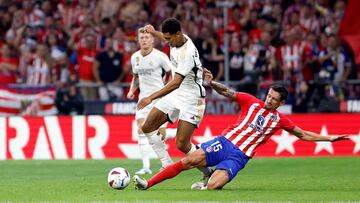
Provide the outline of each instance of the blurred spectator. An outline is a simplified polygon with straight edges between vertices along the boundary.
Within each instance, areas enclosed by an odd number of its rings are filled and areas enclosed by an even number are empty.
[[[229,77],[231,81],[235,81],[240,82],[243,77],[244,77],[243,72],[244,53],[242,49],[240,39],[236,36],[238,35],[233,35],[233,38],[232,36],[230,44],[229,61]],[[236,87],[236,89],[239,89],[239,87]]]
[[[55,33],[49,33],[46,38],[45,41],[45,43],[50,50],[50,54],[52,58],[56,61],[60,60],[65,54],[65,49],[64,47],[60,45],[58,37]]]
[[[124,77],[124,73],[122,70],[122,61],[123,57],[120,53],[115,51],[113,47],[113,40],[107,37],[106,42],[105,50],[97,55],[93,67],[93,71],[96,82],[99,86],[99,95],[101,100],[115,100],[121,98],[123,95],[123,89],[119,86],[122,81]]]
[[[210,36],[203,41],[202,44],[201,48],[202,60],[202,65],[213,73],[214,77],[215,80],[219,81],[223,80],[224,72],[224,66],[223,64],[224,56],[221,49],[218,47],[216,39],[216,35],[212,35],[214,36]]]
[[[81,95],[82,94],[86,100],[93,100],[97,98],[97,91],[95,87],[93,86],[95,81],[95,78],[93,72],[93,67],[95,59],[96,56],[98,52],[96,48],[95,36],[91,34],[85,34],[83,38],[84,39],[84,43],[83,44],[79,43],[78,44],[73,46],[74,49],[77,50],[76,58],[77,60],[77,77],[79,81]]]
[[[95,21],[98,23],[100,23],[102,19],[107,18],[111,18],[116,17],[116,14],[118,14],[121,7],[122,2],[117,0],[99,0],[96,6],[95,13]]]
[[[320,52],[319,60],[321,65],[321,69],[318,76],[319,80],[323,81],[334,82],[337,84],[347,79],[351,71],[351,63],[348,54],[344,51],[340,45],[336,36],[331,34],[328,38],[328,45],[327,49]]]
[[[293,112],[305,113],[308,112],[308,107],[310,104],[310,100],[309,87],[305,81],[300,82],[300,86],[297,90],[295,97],[295,103],[292,110],[293,110]]]
[[[43,11],[35,6],[35,3],[31,0],[23,0],[22,3],[22,9],[24,12],[24,20],[25,24],[32,26],[30,27],[35,27],[44,25],[44,19],[45,15]]]
[[[0,84],[9,84],[16,83],[16,77],[18,69],[19,62],[15,54],[15,50],[12,46],[7,44],[3,44],[1,48],[0,63]]]
[[[320,32],[320,27],[319,22],[316,15],[316,11],[313,5],[309,4],[305,4],[301,9],[300,14],[300,22],[301,26],[305,28],[307,32],[311,32],[317,34]]]
[[[256,63],[259,51],[259,47],[257,43],[255,43],[253,39],[249,41],[248,49],[244,57],[244,77],[242,81],[244,83],[241,90],[240,91],[246,92],[253,95],[256,95],[257,89],[258,73],[256,69],[255,68],[255,63]]]
[[[83,98],[78,90],[76,86],[76,82],[70,81],[68,81],[68,82],[64,87],[57,90],[56,95],[55,102],[56,108],[57,108],[60,115],[82,115],[84,112],[84,102]]]
[[[14,0],[10,1],[0,0],[0,46],[4,52],[1,56],[1,76],[11,77],[11,81],[1,79],[1,83],[25,83],[35,85],[43,85],[62,86],[69,78],[78,79],[79,87],[90,87],[99,84],[114,84],[121,91],[119,81],[122,87],[126,86],[129,77],[122,78],[130,69],[128,59],[134,49],[134,42],[137,28],[149,23],[158,26],[166,17],[176,17],[182,22],[184,31],[194,42],[206,68],[212,69],[217,80],[222,80],[224,76],[223,57],[223,38],[225,33],[231,35],[229,68],[231,84],[238,84],[237,88],[261,96],[266,85],[276,81],[290,85],[290,96],[294,105],[299,106],[298,95],[303,102],[303,89],[307,89],[310,105],[308,111],[317,108],[321,100],[329,89],[333,89],[336,99],[358,98],[359,85],[347,79],[359,79],[360,71],[356,69],[352,54],[342,46],[337,36],[340,24],[344,14],[347,1],[343,0],[319,1],[311,1],[295,0],[291,1],[277,0],[237,0],[228,11],[228,21],[227,30],[224,30],[223,8],[218,6],[217,1],[143,0],[130,1],[110,0]],[[97,88],[79,88],[85,99],[98,99]],[[99,51],[106,57],[97,62],[99,67],[93,70],[95,58]],[[119,64],[114,65],[110,62],[112,53],[116,56],[120,53]],[[113,50],[108,52],[106,41],[111,37]],[[156,42],[160,50],[169,53],[168,45],[164,50],[162,43]],[[116,75],[116,79],[109,80],[110,76]],[[304,81],[309,81],[306,88],[304,88]],[[101,81],[103,76],[108,81]],[[331,88],[325,83],[331,83]],[[8,69],[10,64],[13,70]],[[110,67],[103,64],[112,64]]]
[[[271,86],[272,82],[272,78],[273,64],[271,64],[271,59],[273,59],[266,56],[266,51],[267,50],[264,49],[260,50],[254,66],[254,71],[252,76],[255,83],[259,83],[258,90],[257,90],[259,99],[260,98],[265,98],[269,86]]]
[[[74,0],[63,0],[65,1],[61,1],[57,6],[57,9],[59,12],[62,24],[65,28],[65,29],[69,29],[73,27],[75,25],[76,19],[76,14],[75,9],[76,11],[76,5],[74,2]]]
[[[39,44],[36,49],[36,52],[32,58],[30,58],[27,64],[26,71],[26,84],[29,85],[37,86],[42,85],[50,85],[53,81],[51,76],[54,72],[53,66],[54,64],[49,52],[48,47],[43,44]]]
[[[110,18],[104,18],[101,20],[100,27],[100,32],[97,40],[98,40],[97,48],[101,50],[105,48],[106,44],[107,37],[108,38],[109,38],[113,36],[115,30],[113,24],[113,23]]]

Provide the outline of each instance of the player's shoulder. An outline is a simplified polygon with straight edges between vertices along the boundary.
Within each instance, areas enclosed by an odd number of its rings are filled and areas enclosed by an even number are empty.
[[[246,100],[250,99],[252,100],[261,101],[261,100],[250,94],[245,92],[235,92],[236,99],[237,98],[244,100],[244,99]]]
[[[276,113],[278,116],[281,122],[285,122],[290,121],[292,120],[286,115],[285,115],[277,110],[273,113]]]
[[[159,50],[154,48],[152,52],[154,55],[155,56],[159,59],[159,61],[169,60],[169,59],[168,55],[163,52]]]
[[[140,50],[139,50],[135,52],[131,55],[131,59],[135,59],[133,58],[140,56]]]

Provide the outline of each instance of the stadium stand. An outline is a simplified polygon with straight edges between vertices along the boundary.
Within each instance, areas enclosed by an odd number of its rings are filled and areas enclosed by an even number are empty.
[[[178,0],[148,0],[128,1],[106,0],[14,0],[0,2],[0,44],[1,48],[0,63],[0,115],[16,114],[21,115],[56,114],[55,103],[56,91],[62,91],[70,81],[75,81],[85,103],[85,111],[72,111],[73,114],[87,113],[86,108],[88,102],[93,106],[94,101],[100,100],[99,91],[110,85],[120,89],[115,96],[106,96],[107,100],[124,101],[131,77],[130,55],[137,49],[136,36],[137,28],[149,23],[157,27],[165,18],[175,17],[181,20],[184,32],[192,38],[198,49],[204,66],[212,71],[217,80],[225,80],[224,34],[230,36],[229,61],[229,83],[233,88],[253,94],[263,98],[269,85],[273,83],[287,84],[290,91],[290,99],[286,102],[292,106],[292,112],[339,111],[341,102],[360,99],[360,65],[355,62],[354,54],[349,45],[340,39],[339,33],[347,2],[343,0],[308,1],[304,0],[283,1],[279,0],[234,0],[229,8],[226,31],[224,27],[223,9],[213,0],[182,1]],[[99,54],[109,49],[114,50],[122,60],[118,65],[121,81],[103,80],[94,74],[93,67],[95,61],[105,63]],[[169,50],[167,45],[157,42],[157,47],[168,54]],[[219,98],[209,90],[209,100]],[[106,46],[109,38],[113,46]]]

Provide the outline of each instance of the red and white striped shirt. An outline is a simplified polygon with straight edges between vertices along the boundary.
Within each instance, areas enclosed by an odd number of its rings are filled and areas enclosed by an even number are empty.
[[[49,85],[50,81],[50,69],[47,63],[43,60],[36,56],[28,66],[27,69],[27,79],[26,83],[29,85],[35,85],[33,86],[40,85]]]
[[[294,129],[295,127],[294,123],[285,116],[277,111],[270,112],[264,108],[264,102],[258,99],[251,95],[244,93],[237,92],[235,101],[241,106],[241,112],[236,123],[230,126],[224,130],[222,134],[248,156],[251,157],[256,153],[256,149],[263,144],[267,142],[270,137],[279,129],[283,129],[288,131]]]

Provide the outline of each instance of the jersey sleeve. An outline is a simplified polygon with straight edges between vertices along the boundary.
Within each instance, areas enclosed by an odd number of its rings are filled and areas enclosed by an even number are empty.
[[[287,117],[281,114],[280,115],[280,127],[285,130],[288,131],[290,131],[294,129],[295,128],[295,124]]]
[[[136,58],[135,54],[136,53],[132,54],[130,61],[132,69],[132,73],[134,74],[138,74],[138,73],[135,67],[135,59],[136,61],[135,57]]]
[[[241,92],[236,92],[236,96],[235,101],[241,106],[251,106],[249,105],[255,102],[259,100],[255,97],[249,94]]]
[[[186,51],[184,52],[186,53],[182,53],[180,56],[177,67],[175,73],[177,73],[185,77],[185,76],[189,74],[192,69],[194,68],[195,64],[195,51],[194,49],[190,49]]]
[[[159,51],[159,56],[161,59],[161,65],[163,69],[167,72],[172,71],[170,70],[174,70],[174,68],[170,60],[166,54],[162,52]]]

